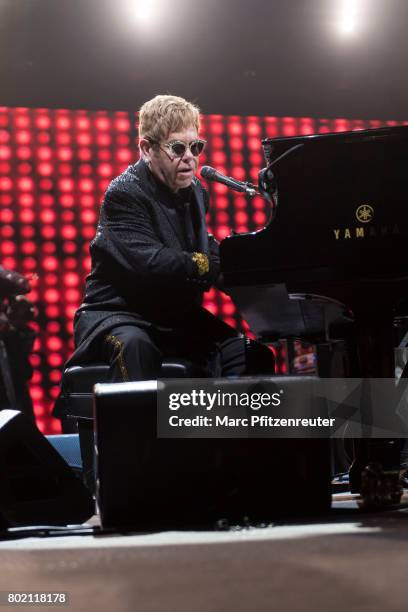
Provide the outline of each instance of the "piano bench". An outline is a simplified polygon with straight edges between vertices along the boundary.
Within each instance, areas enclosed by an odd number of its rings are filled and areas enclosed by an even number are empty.
[[[109,365],[101,363],[83,366],[75,366],[68,368],[63,372],[61,388],[62,390],[57,412],[58,416],[74,419],[93,419],[93,388],[95,384],[112,382],[111,371]],[[164,360],[160,372],[159,378],[202,378],[207,377],[206,372],[198,366],[187,360],[180,359]]]
[[[85,484],[94,492],[94,443],[93,420],[93,404],[94,396],[93,391],[95,384],[112,382],[110,366],[105,363],[99,363],[83,366],[73,366],[65,370],[62,375],[61,392],[54,410],[54,416],[61,419],[63,433],[79,433],[79,437]],[[159,378],[203,378],[208,377],[208,373],[200,367],[189,360],[181,359],[167,359],[162,362]]]

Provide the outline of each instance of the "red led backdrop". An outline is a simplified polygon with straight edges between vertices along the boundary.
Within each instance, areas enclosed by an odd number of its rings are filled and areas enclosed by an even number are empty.
[[[137,117],[135,113],[122,112],[50,110],[44,109],[0,108],[0,263],[5,267],[27,274],[37,274],[30,297],[38,307],[38,318],[34,324],[37,334],[32,361],[34,373],[31,383],[31,392],[38,423],[43,432],[59,432],[59,422],[50,417],[54,399],[58,393],[61,368],[73,349],[72,324],[74,312],[81,301],[84,278],[90,267],[88,245],[94,234],[100,203],[109,181],[137,159]],[[208,115],[202,117],[202,136],[208,140],[208,146],[200,161],[236,178],[257,181],[258,171],[264,165],[260,142],[263,137],[288,136],[394,125],[398,122],[334,120],[303,118]],[[211,185],[210,229],[220,240],[233,229],[242,232],[262,227],[268,217],[264,202],[260,197],[250,201],[220,185]],[[212,290],[206,296],[206,307],[234,326],[242,325],[239,316],[227,297]]]

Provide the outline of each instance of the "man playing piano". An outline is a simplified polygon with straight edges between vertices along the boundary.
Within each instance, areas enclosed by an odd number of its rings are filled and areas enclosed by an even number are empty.
[[[90,363],[101,360],[101,356],[111,365],[112,381],[122,381],[158,378],[163,357],[189,358],[211,377],[254,372],[274,373],[273,355],[266,347],[250,341],[201,307],[203,293],[213,286],[220,286],[220,264],[217,240],[206,231],[205,217],[208,207],[208,194],[195,176],[205,141],[199,138],[199,108],[182,98],[168,95],[159,95],[144,104],[140,110],[140,160],[111,182],[106,192],[95,237],[91,244],[92,270],[87,278],[84,302],[77,311],[74,322],[76,350],[69,365]],[[250,364],[249,354],[256,357]]]

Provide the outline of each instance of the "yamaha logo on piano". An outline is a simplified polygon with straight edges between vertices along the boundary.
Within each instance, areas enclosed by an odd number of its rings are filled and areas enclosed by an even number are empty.
[[[374,216],[374,209],[370,205],[366,204],[359,206],[356,211],[356,217],[359,222],[364,223],[366,223],[371,222]]]
[[[392,235],[396,235],[400,233],[397,223],[392,226],[377,226],[373,224],[367,227],[359,226],[333,229],[335,240],[373,238]],[[358,207],[355,212],[356,219],[361,223],[370,223],[374,217],[374,208],[366,203]]]

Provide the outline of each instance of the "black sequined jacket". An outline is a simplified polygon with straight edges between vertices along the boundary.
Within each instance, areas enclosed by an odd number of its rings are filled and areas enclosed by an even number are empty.
[[[76,313],[74,321],[74,333],[76,350],[68,365],[93,362],[98,357],[97,340],[115,326],[124,323],[135,323],[143,327],[152,326],[170,328],[182,326],[184,320],[201,307],[202,296],[218,275],[219,269],[218,242],[207,232],[205,217],[208,206],[208,196],[198,179],[194,178],[190,198],[190,204],[195,230],[195,251],[205,254],[210,262],[210,270],[206,274],[197,264],[192,253],[185,250],[185,241],[179,226],[174,223],[164,189],[154,178],[144,161],[140,160],[113,181],[108,188],[101,209],[96,234],[90,246],[92,270],[86,280],[84,301]]]

